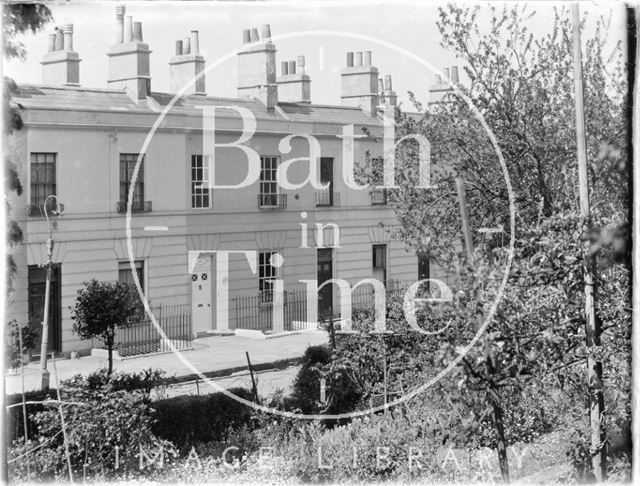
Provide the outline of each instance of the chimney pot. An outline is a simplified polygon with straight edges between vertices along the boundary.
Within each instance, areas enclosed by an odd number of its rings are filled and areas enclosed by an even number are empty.
[[[392,90],[392,79],[391,75],[386,75],[384,80],[384,84],[385,90]]]
[[[453,66],[451,69],[451,81],[454,83],[458,83],[459,81],[459,75],[458,66]]]
[[[134,22],[133,25],[133,41],[139,42],[143,42],[142,27],[142,22]]]
[[[116,44],[123,43],[124,37],[124,25],[125,5],[117,5],[116,8],[116,22],[117,26],[116,33]]]
[[[372,52],[370,51],[365,51],[364,54],[364,65],[366,66],[370,66],[372,63]]]
[[[63,35],[64,37],[63,42],[65,51],[73,51],[73,24],[67,24],[63,26]]]
[[[243,32],[243,43],[247,43],[251,42],[251,31],[248,29],[244,29]]]
[[[251,30],[251,34],[250,41],[253,42],[257,42],[260,40],[257,28],[252,28]]]
[[[442,76],[440,74],[436,74],[435,77],[435,84],[442,84],[443,82]]]
[[[347,52],[347,67],[353,67],[354,65],[354,53],[352,52]]]
[[[190,39],[189,37],[185,37],[182,41],[183,50],[182,51],[183,55],[190,54],[191,52]]]
[[[296,74],[296,61],[290,61],[288,62],[289,68],[289,74]]]
[[[281,74],[284,75],[288,75],[288,62],[286,61],[282,61],[281,64]]]
[[[297,57],[297,64],[298,70],[300,74],[305,74],[305,56],[302,55]]]
[[[54,33],[48,35],[48,52],[52,52],[55,51],[56,39],[56,34]]]
[[[358,67],[362,66],[363,60],[363,53],[361,52],[356,52],[355,55],[355,66]]]
[[[270,39],[271,37],[271,32],[270,25],[268,24],[264,24],[262,27],[262,39],[266,41]]]
[[[183,49],[182,40],[176,40],[175,43],[175,55],[177,56],[182,55],[183,51]]]
[[[123,41],[124,43],[128,43],[132,41],[133,26],[133,21],[132,16],[126,16],[125,18],[124,29],[124,36]]]
[[[383,81],[382,79],[378,79],[378,93],[382,94],[384,90]]]
[[[450,79],[450,69],[448,68],[444,68],[443,70],[444,74],[444,78],[443,80],[445,83],[449,81]]]
[[[199,32],[196,30],[192,30],[191,33],[191,52],[194,54],[199,54]]]
[[[56,29],[55,36],[56,34],[55,50],[58,51],[62,50],[64,46],[63,34],[61,30],[60,29],[56,27]]]

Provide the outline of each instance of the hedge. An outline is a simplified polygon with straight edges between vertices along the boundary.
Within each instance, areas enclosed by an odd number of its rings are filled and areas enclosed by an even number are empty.
[[[7,420],[6,439],[8,444],[24,436],[23,409],[21,405],[8,409],[6,418]],[[27,414],[27,423],[28,437],[32,438],[38,433],[37,426],[31,419],[34,414],[45,409],[45,406],[41,404],[26,404]],[[42,401],[48,398],[53,399],[57,399],[57,393],[56,389],[48,389],[47,391],[39,390],[34,390],[25,392],[25,401]],[[22,393],[7,395],[5,399],[5,406],[22,403]]]
[[[229,429],[235,429],[251,422],[253,409],[220,392],[210,394],[179,396],[153,402],[151,406],[156,411],[155,416],[156,421],[153,426],[153,431],[158,437],[171,441],[179,448],[183,450],[197,444],[225,440]],[[249,389],[241,388],[231,388],[229,392],[252,402],[252,393]]]

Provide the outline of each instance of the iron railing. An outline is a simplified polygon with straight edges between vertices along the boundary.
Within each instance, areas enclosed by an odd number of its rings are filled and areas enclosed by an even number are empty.
[[[264,331],[286,331],[297,330],[296,321],[305,322],[307,317],[307,298],[305,289],[284,291],[282,313],[280,317],[278,308],[274,313],[274,304],[273,300],[278,298],[269,292],[263,292],[258,295],[244,296],[237,296],[233,298],[237,328]]]
[[[373,189],[370,194],[371,194],[371,204],[374,205],[386,205],[387,203],[387,190],[385,189]]]
[[[116,332],[114,349],[123,357],[160,352],[168,352],[173,350],[168,342],[164,340],[151,320],[146,319],[126,328],[120,328]],[[167,340],[178,350],[190,349],[193,340],[190,305],[179,305],[167,306],[163,305],[152,309],[153,313],[160,327],[166,336]],[[106,347],[103,341],[99,339],[92,339],[92,348],[105,349]]]
[[[330,188],[328,189],[322,189],[316,191],[316,207],[324,207],[339,206],[339,193],[335,192]]]
[[[269,209],[283,209],[287,207],[287,194],[258,194],[258,207],[262,209],[268,208]]]
[[[239,295],[234,297],[232,307],[235,311],[235,328],[269,332],[288,331],[306,329],[316,323],[307,323],[307,296],[306,289],[296,289],[284,291],[282,311],[274,310],[274,299],[278,297],[270,292],[263,292],[256,295],[243,296]],[[353,289],[358,281],[350,282],[352,311],[359,309],[368,309],[373,310],[375,306],[375,294],[372,285],[363,284]],[[407,289],[418,280],[407,280],[389,279],[384,283],[386,303],[396,299],[403,300]],[[318,316],[318,320],[335,319],[340,316],[340,299],[339,292],[334,294],[334,305],[332,309]],[[429,285],[423,284],[415,295],[424,297],[429,290]],[[454,285],[454,276],[449,276],[441,279],[450,286]]]
[[[152,212],[152,201],[133,201],[131,211],[134,212]],[[127,212],[127,201],[117,201],[117,213],[123,213]]]

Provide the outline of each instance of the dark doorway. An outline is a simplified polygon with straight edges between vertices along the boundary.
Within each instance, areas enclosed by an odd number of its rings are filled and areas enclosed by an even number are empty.
[[[317,276],[318,286],[322,285],[325,281],[332,279],[332,249],[317,249]],[[328,284],[318,291],[318,316],[320,319],[331,316],[333,312],[333,286]]]
[[[387,245],[381,244],[383,245],[373,245],[372,250],[372,256],[373,278],[381,281],[386,287],[387,275]]]
[[[39,356],[41,351],[40,345],[41,339],[42,322],[44,317],[44,310],[46,279],[46,268],[35,266],[29,266],[28,275],[28,300],[29,326],[37,333],[36,347],[33,351],[33,356]],[[60,280],[60,266],[55,264],[52,268],[50,294],[50,304],[47,352],[61,352],[61,303]]]
[[[423,280],[430,279],[430,262],[426,254],[422,253],[418,253],[418,279],[419,281]],[[420,287],[420,288],[429,292],[430,288],[430,282],[427,282]]]

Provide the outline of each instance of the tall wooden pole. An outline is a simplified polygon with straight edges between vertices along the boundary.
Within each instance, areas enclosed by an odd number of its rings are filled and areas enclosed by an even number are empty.
[[[606,477],[606,462],[605,433],[603,423],[604,406],[602,376],[602,364],[594,357],[600,343],[601,326],[596,314],[595,260],[595,256],[585,256],[584,284],[585,292],[585,334],[588,351],[587,363],[591,433],[591,450],[593,471],[597,481],[602,482]],[[590,212],[584,112],[584,105],[579,6],[575,2],[572,6],[573,40],[573,60],[576,116],[576,131],[580,208],[585,230],[590,227]]]
[[[26,446],[28,443],[28,426],[27,413],[25,391],[24,370],[23,341],[22,330],[22,326],[18,326],[19,333],[20,361],[21,384],[22,404],[23,419],[24,435],[24,442]],[[30,472],[30,456],[27,452],[27,479],[30,480],[31,479]]]
[[[245,353],[247,358],[248,366],[250,373],[252,384],[252,388],[255,402],[259,404],[258,392],[253,370],[248,352],[246,351]]]
[[[493,413],[493,421],[496,434],[496,446],[502,478],[505,483],[510,483],[510,478],[503,418],[503,410],[497,390],[489,381],[487,388],[486,397],[487,403],[491,406]],[[474,261],[474,249],[472,237],[471,228],[463,180],[459,177],[455,179],[462,224],[462,229],[467,257],[468,262],[471,266]],[[486,370],[488,378],[495,374],[495,366],[491,351],[492,343],[488,335],[485,339],[484,357]],[[477,294],[476,297],[476,314],[478,322],[478,328],[482,327],[483,321],[482,312],[477,309]]]

